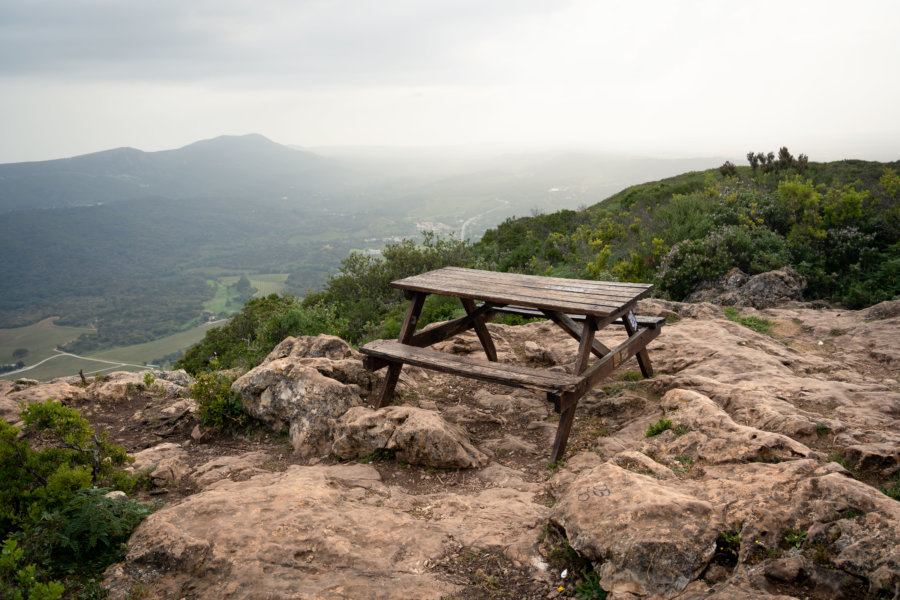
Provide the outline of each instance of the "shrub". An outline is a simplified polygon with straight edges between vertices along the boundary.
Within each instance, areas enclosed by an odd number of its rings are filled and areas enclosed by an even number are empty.
[[[132,530],[152,509],[135,501],[108,498],[104,495],[113,488],[129,492],[136,480],[121,468],[131,460],[122,447],[109,443],[105,432],[97,435],[77,411],[52,400],[27,406],[21,413],[24,425],[21,431],[0,419],[0,539],[4,540],[0,569],[0,598],[58,598],[62,587],[54,578],[96,575],[121,555],[123,544]]]
[[[686,240],[673,246],[663,258],[656,276],[661,288],[673,298],[680,300],[692,291],[700,282],[711,279],[726,272],[734,266],[752,274],[767,271],[789,264],[789,255],[783,238],[770,230],[760,227],[739,227],[727,226],[716,229],[701,240]]]
[[[244,428],[252,423],[251,417],[244,412],[242,403],[239,394],[231,390],[232,379],[220,373],[200,373],[196,378],[191,391],[191,396],[198,401],[200,419],[202,424],[209,427],[233,431]]]
[[[41,582],[37,581],[36,568],[34,564],[23,565],[22,561],[24,550],[17,547],[17,542],[13,539],[6,539],[0,552],[0,600],[57,600],[61,597],[65,590],[64,586],[57,581]]]
[[[665,431],[674,428],[671,420],[664,418],[660,418],[656,423],[649,426],[645,433],[645,437],[652,437],[657,435]]]
[[[340,335],[345,332],[346,320],[338,315],[337,306],[320,303],[302,304],[296,297],[272,294],[263,298],[252,299],[246,303],[240,313],[234,316],[228,324],[207,331],[202,341],[185,352],[184,356],[175,364],[175,368],[183,368],[193,375],[203,372],[237,367],[248,368],[256,365],[279,343],[287,336],[327,334]]]

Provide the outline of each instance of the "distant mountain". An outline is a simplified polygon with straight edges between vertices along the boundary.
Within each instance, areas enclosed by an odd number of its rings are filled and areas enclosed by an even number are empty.
[[[341,170],[334,161],[308,152],[282,146],[258,134],[240,136],[224,136],[198,142],[173,150],[146,152],[132,148],[121,148],[65,159],[0,165],[0,214],[12,211],[84,206],[150,197],[181,198],[223,196],[233,198],[271,199],[320,191],[340,178]]]

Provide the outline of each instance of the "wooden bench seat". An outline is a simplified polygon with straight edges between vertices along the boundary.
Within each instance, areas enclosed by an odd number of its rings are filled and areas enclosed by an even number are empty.
[[[547,319],[547,316],[539,310],[524,307],[512,306],[504,306],[502,307],[491,307],[491,312],[515,315],[527,318]],[[635,315],[635,317],[638,327],[657,329],[663,327],[666,323],[665,317],[659,317],[639,316]],[[570,314],[569,316],[573,321],[582,322],[585,320],[585,315],[575,314]],[[622,319],[620,317],[611,323],[617,325],[623,325]],[[480,309],[481,304],[477,305]]]
[[[575,390],[583,378],[565,373],[529,367],[521,364],[493,362],[483,358],[451,354],[427,348],[416,347],[389,340],[375,340],[359,349],[367,358],[366,368],[375,370],[385,362],[398,362],[504,385],[535,390],[557,395]]]

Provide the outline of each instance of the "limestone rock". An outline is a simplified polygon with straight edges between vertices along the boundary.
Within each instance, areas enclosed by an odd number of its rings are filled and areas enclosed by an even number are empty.
[[[522,422],[538,419],[546,419],[552,407],[541,395],[523,390],[517,390],[508,394],[493,394],[482,387],[476,391],[473,399],[478,406],[495,414],[503,415],[504,417]]]
[[[555,505],[550,519],[565,530],[573,549],[599,565],[600,584],[607,591],[647,596],[655,594],[672,595],[683,590],[706,566],[715,552],[718,530],[721,526],[718,511],[709,502],[662,485],[655,478],[630,472],[612,464],[602,464],[578,476]]]
[[[894,340],[900,331],[900,322],[894,318],[883,322],[865,323],[856,312],[843,321],[848,331],[864,332],[869,336],[867,341],[844,340],[850,333],[842,336],[843,348],[826,350],[823,355],[799,351],[771,337],[723,319],[684,319],[665,328],[665,332],[649,348],[658,375],[646,384],[660,394],[676,388],[692,390],[707,397],[728,414],[735,423],[775,434],[781,434],[808,445],[824,433],[839,451],[860,445],[858,456],[871,456],[864,464],[874,464],[880,473],[891,473],[900,467],[890,448],[900,447],[900,391],[872,381],[866,374],[873,366],[864,360],[868,346],[873,344],[886,354],[895,352],[900,366],[900,353]],[[836,310],[830,316],[821,311],[778,310],[784,321],[792,324],[801,317],[810,321],[812,331],[834,329]]]
[[[276,346],[264,360],[262,364],[281,359],[291,359],[302,365],[314,368],[325,376],[345,384],[355,386],[354,391],[364,398],[379,388],[383,374],[369,372],[362,366],[362,355],[354,350],[343,339],[333,336],[321,334],[317,336],[288,337]]]
[[[188,471],[186,460],[188,454],[180,444],[172,443],[165,443],[144,450],[134,454],[134,462],[128,469],[137,474],[148,472],[152,483],[158,486],[162,486],[177,483]]]
[[[138,586],[151,597],[260,600],[271,598],[379,598],[387,600],[414,598],[438,599],[455,591],[456,587],[434,577],[428,567],[450,549],[452,541],[439,525],[375,503],[389,497],[374,468],[358,465],[329,467],[290,467],[286,472],[261,475],[244,482],[225,481],[174,506],[166,507],[147,518],[131,536],[125,562],[110,567],[105,574],[110,600],[125,600]]]
[[[661,402],[662,407],[667,410],[666,416],[676,425],[690,430],[685,435],[677,435],[670,431],[652,438],[646,445],[654,451],[673,456],[687,456],[712,464],[731,462],[764,461],[774,461],[809,456],[809,448],[784,435],[764,431],[735,423],[728,413],[702,394],[688,390],[674,389],[666,393]]]
[[[750,276],[738,269],[734,268],[715,280],[699,284],[697,289],[685,298],[685,302],[713,302],[724,305],[749,306],[760,308],[772,307],[785,302],[802,300],[802,295],[807,283],[805,278],[790,267],[785,267],[772,271]]]
[[[175,398],[188,395],[190,387],[194,381],[184,370],[171,371],[155,370],[132,372],[118,371],[107,374],[99,381],[92,382],[85,390],[98,401],[115,403],[121,401],[137,392],[148,392],[169,398]],[[148,386],[145,379],[148,373],[153,379],[153,383]]]
[[[633,451],[625,451],[617,453],[612,459],[612,462],[621,468],[648,475],[661,479],[669,479],[674,477],[673,472],[668,468],[642,453]]]
[[[375,410],[361,406],[350,409],[336,422],[332,452],[343,458],[354,458],[368,455],[379,450],[395,451],[398,460],[442,468],[460,467],[467,468],[484,466],[488,461],[488,457],[472,445],[463,429],[444,420],[437,412],[406,406],[390,406]]]
[[[269,362],[280,359],[289,358],[299,359],[306,358],[325,358],[331,360],[340,360],[349,358],[360,357],[345,341],[338,337],[324,334],[314,336],[287,337],[275,347],[262,362]]]
[[[263,422],[276,431],[288,428],[293,449],[303,456],[327,454],[331,448],[331,421],[343,415],[349,408],[359,405],[361,401],[358,395],[348,386],[322,375],[318,370],[302,364],[296,359],[288,357],[268,360],[237,379],[232,385],[232,389],[241,395],[243,406],[247,413]]]
[[[267,453],[259,451],[245,453],[237,456],[228,456],[218,457],[202,465],[194,470],[191,475],[200,488],[205,488],[221,480],[236,477],[247,478],[265,472],[260,467],[272,459]]]
[[[26,405],[45,401],[51,399],[67,404],[78,402],[85,398],[85,389],[58,379],[48,383],[41,383],[30,379],[25,383],[2,382],[0,389],[0,417],[15,426],[21,426],[19,415],[22,409],[22,403]]]

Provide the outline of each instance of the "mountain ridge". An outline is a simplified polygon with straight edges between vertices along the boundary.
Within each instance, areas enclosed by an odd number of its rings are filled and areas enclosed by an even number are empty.
[[[155,196],[178,198],[224,195],[231,197],[243,195],[277,198],[291,192],[320,190],[327,181],[333,179],[339,169],[333,161],[311,153],[282,146],[259,134],[221,136],[192,143],[176,149],[147,152],[129,146],[66,158],[0,165],[0,214],[14,211],[84,206]]]

